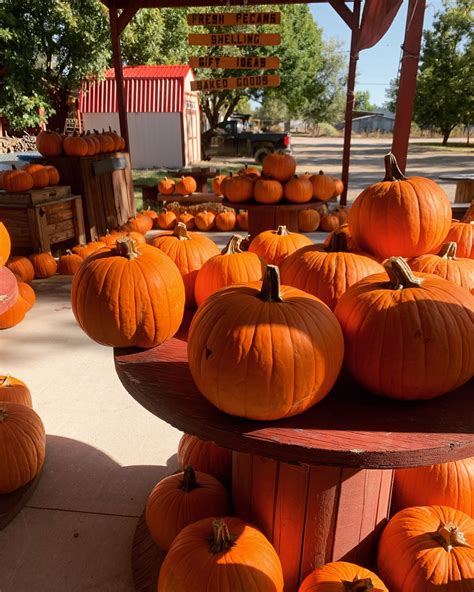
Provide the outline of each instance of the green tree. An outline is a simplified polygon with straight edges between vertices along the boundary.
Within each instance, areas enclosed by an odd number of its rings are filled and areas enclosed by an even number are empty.
[[[361,111],[376,111],[376,106],[370,102],[370,91],[355,91],[355,100],[354,109]]]
[[[156,9],[141,9],[133,18],[121,34],[121,42],[122,58],[124,63],[129,65],[152,64],[161,63],[162,49],[162,45],[164,41],[164,20],[161,11]]]
[[[280,99],[276,97],[266,97],[261,106],[255,111],[254,116],[259,119],[264,120],[285,120],[289,117],[288,114],[288,110],[286,104]]]

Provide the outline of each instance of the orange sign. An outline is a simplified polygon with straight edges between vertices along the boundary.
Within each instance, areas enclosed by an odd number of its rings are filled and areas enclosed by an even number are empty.
[[[187,15],[187,23],[191,26],[228,26],[251,25],[278,25],[281,21],[281,12],[261,12],[257,13],[247,12],[236,12],[234,13],[195,13]]]
[[[189,44],[203,46],[224,46],[228,45],[235,46],[275,46],[280,45],[281,37],[278,33],[273,34],[265,33],[214,33],[212,34],[189,34]]]
[[[207,56],[203,57],[190,57],[188,63],[193,68],[226,69],[278,69],[280,66],[280,59],[277,57],[222,57]]]
[[[191,90],[208,92],[213,91],[247,88],[276,87],[280,86],[280,77],[277,75],[251,75],[247,76],[212,79],[206,79],[191,81]]]

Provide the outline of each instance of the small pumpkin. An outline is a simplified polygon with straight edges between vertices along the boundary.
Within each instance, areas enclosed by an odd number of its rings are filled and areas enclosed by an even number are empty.
[[[92,241],[84,245],[77,245],[72,248],[72,253],[77,255],[84,259],[99,250],[107,247],[108,246],[114,246],[117,239],[126,234],[124,233],[118,233],[113,235],[106,235],[98,241]]]
[[[106,234],[99,237],[98,241],[93,241],[93,243],[99,242],[103,244],[108,247],[114,247],[118,239],[121,238],[126,237],[128,231],[116,230],[111,230],[113,231],[106,230]],[[76,253],[81,254],[73,248],[73,252],[78,252]]]
[[[261,175],[261,173],[259,169],[255,167],[250,167],[246,164],[244,168],[239,169],[237,174],[239,175],[243,175],[255,180],[256,179]]]
[[[196,226],[198,230],[203,231],[210,231],[214,228],[215,224],[215,215],[213,212],[205,210],[197,213],[194,217],[194,221]]]
[[[103,152],[108,153],[114,152],[115,150],[115,142],[113,137],[107,132],[103,129],[101,133],[99,133],[101,143],[101,147],[103,147]]]
[[[30,307],[28,302],[24,299],[18,289],[18,294],[15,301],[7,310],[0,314],[0,329],[3,330],[7,329],[12,328],[20,323],[24,320],[25,316],[28,311]]]
[[[48,278],[52,276],[56,273],[57,269],[57,264],[55,260],[51,253],[45,252],[30,255],[29,258],[33,266],[34,270],[35,278]]]
[[[295,174],[296,168],[296,160],[291,155],[283,153],[274,152],[266,156],[263,161],[262,174],[266,176],[271,177],[283,183],[287,181]]]
[[[87,155],[89,150],[89,145],[87,141],[79,135],[75,134],[70,136],[66,136],[63,141],[63,150],[65,154],[69,156],[82,157]]]
[[[7,229],[4,224],[0,220],[0,266],[5,265],[9,259],[11,250],[11,241],[9,233]]]
[[[8,269],[13,273],[22,281],[27,283],[31,283],[34,278],[34,270],[33,266],[31,262],[27,257],[19,256],[9,257],[7,264]]]
[[[87,156],[93,156],[97,154],[97,145],[95,141],[92,137],[93,136],[82,133],[81,136],[86,142],[88,147]]]
[[[396,514],[384,529],[379,543],[377,564],[379,574],[391,592],[430,592],[436,590],[447,592],[461,592],[472,590],[474,585],[474,520],[462,512],[445,506],[419,506],[405,509]]]
[[[189,434],[183,434],[180,440],[178,448],[178,462],[181,470],[190,465],[194,467],[197,471],[211,475],[223,483],[230,483],[232,472],[232,451],[218,445],[211,441],[206,441]]]
[[[313,198],[317,199],[321,201],[327,201],[331,199],[335,194],[336,189],[336,185],[333,178],[329,175],[325,175],[321,169],[318,174],[310,176],[310,181],[312,185],[313,194]]]
[[[236,234],[231,237],[226,247],[223,249],[222,254],[217,255],[206,261],[198,272],[195,284],[195,299],[198,306],[211,295],[223,288],[231,285],[258,281],[262,279],[262,272],[265,264],[257,254],[247,251],[242,251],[240,246],[245,237]]]
[[[43,156],[52,157],[61,155],[63,151],[63,141],[61,135],[56,132],[50,130],[46,130],[39,133],[36,138],[36,146],[38,150]]]
[[[179,222],[185,224],[186,228],[189,230],[193,230],[195,226],[194,216],[190,213],[185,211],[186,212],[183,212],[178,215],[177,222]]]
[[[175,181],[166,177],[159,181],[158,187],[159,193],[163,195],[171,195],[175,193],[176,189],[176,185]]]
[[[319,226],[320,222],[320,215],[317,210],[309,209],[301,210],[298,214],[298,226],[300,232],[313,232],[317,230]]]
[[[24,405],[32,409],[32,399],[30,391],[26,384],[20,380],[9,375],[0,375],[0,402],[10,402]]]
[[[94,155],[100,154],[101,152],[101,144],[96,134],[92,133],[88,130],[85,137],[87,141],[94,146]]]
[[[342,224],[335,230],[328,234],[328,235],[324,241],[324,243],[327,247],[335,233],[344,233],[346,237],[349,249],[352,251],[358,249],[351,237],[348,224]]]
[[[33,180],[33,188],[38,189],[43,188],[48,186],[50,177],[49,173],[43,166],[42,169],[31,173]]]
[[[34,305],[36,301],[36,295],[32,287],[28,284],[24,282],[18,282],[18,287],[20,295],[27,304],[27,311],[31,309]]]
[[[170,210],[165,210],[158,215],[158,228],[165,230],[172,230],[175,226],[177,222],[177,218],[175,213]]]
[[[236,223],[236,216],[235,211],[231,209],[227,209],[219,212],[216,215],[215,223],[217,230],[222,231],[231,231],[235,229]]]
[[[135,231],[129,231],[126,236],[131,239],[137,244],[135,245],[141,245],[146,244],[146,240],[143,234],[140,233]]]
[[[22,170],[17,170],[13,167],[11,171],[5,172],[3,176],[3,184],[5,191],[13,193],[19,193],[28,191],[32,189],[34,185],[34,181],[32,175],[26,171]]]
[[[246,202],[252,198],[254,189],[254,184],[250,178],[242,175],[231,176],[226,182],[225,187],[225,196],[229,201],[237,203]]]
[[[83,258],[78,254],[76,254],[69,250],[67,250],[65,255],[60,256],[58,261],[57,268],[58,273],[62,275],[68,275],[73,276],[79,269],[83,262]]]
[[[215,194],[219,196],[224,195],[221,187],[222,181],[227,177],[224,175],[217,175],[211,180],[212,189]]]
[[[284,196],[289,202],[296,203],[304,203],[310,201],[312,198],[313,188],[310,180],[304,177],[298,177],[296,175],[284,184]]]
[[[60,176],[59,172],[56,167],[55,167],[51,165],[47,165],[43,168],[48,172],[49,178],[48,185],[50,186],[54,186],[59,184],[60,180]]]
[[[320,228],[322,231],[329,232],[333,232],[338,229],[341,223],[338,215],[332,212],[321,217]]]
[[[389,592],[388,589],[376,574],[366,568],[347,562],[340,561],[328,563],[318,568],[308,575],[301,585],[298,592]]]
[[[251,242],[248,250],[257,254],[269,264],[276,265],[281,265],[285,258],[300,248],[312,244],[311,240],[306,236],[296,233],[291,233],[287,231],[286,226],[279,226],[277,230],[273,230],[265,231],[257,235]]]
[[[344,185],[341,179],[335,178],[333,178],[335,188],[334,192],[333,197],[337,197],[341,195],[343,193],[344,189]]]
[[[467,258],[474,259],[474,221],[466,222],[461,222],[453,220],[451,223],[448,233],[443,242],[455,242],[457,245],[457,256],[461,258]]]
[[[109,126],[109,131],[105,132],[113,139],[114,145],[113,151],[116,152],[120,151],[122,147],[122,138],[116,132],[112,130],[111,126]]]
[[[45,444],[46,440],[44,426],[38,414],[28,406],[16,403],[6,402],[0,402],[0,449],[2,453],[0,457],[0,494],[10,493],[25,485],[37,476],[43,466],[45,458]]]
[[[17,277],[6,267],[0,267],[0,315],[5,313],[14,305],[18,298],[19,293]]]
[[[141,210],[141,215],[145,215],[151,218],[153,224],[153,228],[157,227],[158,225],[158,214],[155,210],[151,210],[150,206],[145,210]]]
[[[346,224],[348,219],[348,211],[345,206],[337,206],[332,210],[332,214],[337,216],[340,224]]]
[[[283,575],[280,560],[275,550],[262,533],[249,524],[237,518],[226,517],[218,519],[206,518],[184,528],[177,536],[164,560],[160,570],[157,592],[222,592],[283,592]]]
[[[258,203],[269,204],[279,203],[283,197],[284,190],[283,189],[283,185],[278,180],[265,178],[261,177],[255,182],[254,189],[254,198]]]
[[[243,210],[240,210],[237,215],[236,218],[236,224],[238,229],[243,230],[248,230],[248,212]]]
[[[130,218],[127,222],[120,227],[120,230],[127,232],[133,231],[134,232],[138,232],[144,235],[153,227],[153,222],[149,216],[139,214],[135,217]]]
[[[229,514],[231,505],[228,493],[224,486],[212,476],[201,472],[196,473],[191,466],[187,466],[182,473],[171,475],[160,481],[154,488],[148,498],[145,513],[147,527],[155,543],[164,551],[168,551],[175,538],[183,528],[204,518]]]
[[[176,185],[176,193],[183,195],[189,195],[193,193],[197,190],[197,184],[194,178],[190,176],[183,176]]]

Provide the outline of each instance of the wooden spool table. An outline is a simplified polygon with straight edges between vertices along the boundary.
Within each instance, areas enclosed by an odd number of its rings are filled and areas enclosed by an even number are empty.
[[[301,415],[280,421],[260,422],[236,418],[220,412],[201,395],[194,384],[188,367],[186,336],[184,332],[159,347],[149,350],[115,349],[116,371],[126,389],[146,409],[178,429],[233,450],[232,498],[236,515],[255,524],[273,543],[282,561],[286,592],[296,592],[302,579],[316,567],[330,561],[345,560],[371,567],[378,537],[389,515],[394,468],[422,466],[462,459],[474,455],[474,407],[472,403],[474,380],[447,396],[427,402],[403,403],[373,396],[343,376],[323,401]],[[132,556],[135,589],[140,592],[156,591],[156,580],[164,555],[151,541],[142,516],[137,528]]]

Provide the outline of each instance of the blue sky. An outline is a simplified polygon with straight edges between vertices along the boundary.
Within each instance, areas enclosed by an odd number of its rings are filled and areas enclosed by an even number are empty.
[[[391,79],[397,76],[400,56],[400,47],[403,42],[408,1],[404,0],[402,5],[389,31],[375,47],[361,52],[357,68],[356,90],[369,90],[372,103],[381,106],[385,100],[385,91]],[[342,43],[342,50],[348,52],[350,45],[350,30],[331,6],[327,3],[311,4],[311,10],[318,25],[322,27],[325,39],[336,38]],[[442,8],[442,0],[428,0],[425,14],[424,29],[430,28],[433,18],[434,12]]]

